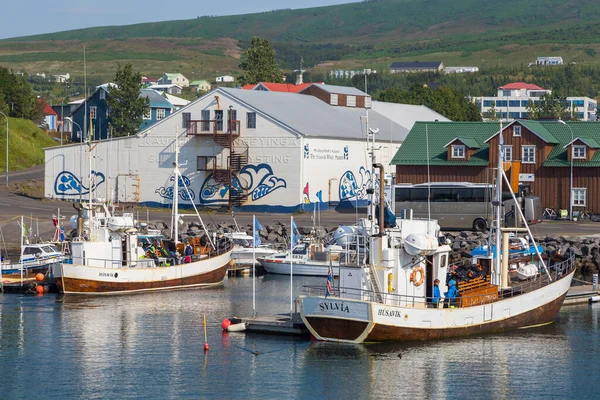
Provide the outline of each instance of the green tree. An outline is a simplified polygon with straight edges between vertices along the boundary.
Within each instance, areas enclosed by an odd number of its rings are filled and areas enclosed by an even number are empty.
[[[442,86],[435,90],[425,85],[416,83],[405,91],[401,91],[396,88],[391,88],[380,92],[378,99],[383,101],[408,104],[424,105],[430,108],[453,121],[481,121],[481,116],[478,111],[477,106],[467,99],[463,94],[456,90],[446,86]]]
[[[528,118],[533,120],[548,119],[571,119],[571,113],[569,109],[568,103],[565,98],[561,97],[558,92],[553,92],[551,93],[546,93],[536,102],[530,101],[527,106]]]
[[[109,89],[106,98],[106,102],[109,114],[109,123],[113,131],[113,136],[118,137],[131,135],[135,134],[143,120],[143,116],[149,109],[149,100],[144,97],[140,97],[140,91],[142,87],[142,78],[140,72],[134,72],[130,62],[123,67],[119,63],[115,75],[114,84]]]
[[[245,72],[237,79],[241,85],[250,84],[255,84],[261,82],[270,82],[283,83],[283,74],[275,60],[275,51],[267,39],[262,39],[258,37],[253,37],[250,48],[246,49],[242,55],[242,60],[238,66]]]
[[[498,120],[496,107],[496,103],[495,101],[491,101],[490,108],[486,113],[486,118],[492,121],[496,121]]]

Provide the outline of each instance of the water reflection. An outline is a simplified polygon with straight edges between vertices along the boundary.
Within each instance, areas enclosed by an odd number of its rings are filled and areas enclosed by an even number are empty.
[[[600,304],[564,307],[555,324],[505,334],[427,342],[350,345],[307,341],[290,337],[221,332],[220,321],[227,316],[249,316],[252,311],[252,279],[232,279],[219,288],[110,297],[62,296],[0,296],[0,375],[12,377],[2,382],[2,398],[21,399],[34,397],[79,398],[174,398],[270,398],[303,399],[307,398],[348,399],[387,398],[600,398],[600,390],[590,381],[600,350],[598,331]],[[285,313],[289,310],[289,276],[274,276],[257,279],[257,302],[260,314]],[[294,290],[300,293],[302,284],[323,284],[322,278],[295,279]],[[207,314],[209,353],[204,352],[203,312]],[[32,369],[35,373],[36,385],[31,385]]]

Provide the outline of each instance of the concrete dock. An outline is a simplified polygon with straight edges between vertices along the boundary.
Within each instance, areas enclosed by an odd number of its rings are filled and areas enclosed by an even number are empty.
[[[567,293],[564,303],[564,305],[572,305],[576,304],[589,303],[592,296],[598,296],[600,292],[596,287],[595,291],[592,285],[581,285],[577,286],[572,286]]]

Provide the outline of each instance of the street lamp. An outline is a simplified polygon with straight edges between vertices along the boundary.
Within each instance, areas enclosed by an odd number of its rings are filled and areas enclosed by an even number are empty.
[[[83,154],[83,132],[80,125],[74,121],[72,117],[64,117],[64,120],[71,121],[72,125],[76,125],[81,133],[80,142],[80,186],[83,181],[83,173],[82,168],[83,162],[82,158]],[[80,202],[81,200],[81,188],[80,191]]]
[[[0,112],[1,116],[2,114],[6,120],[6,187],[8,187],[9,180],[8,176],[9,168],[9,160],[8,162],[9,154],[9,144],[8,146],[9,141],[8,120],[8,119],[7,115],[2,112]]]
[[[571,135],[571,140],[570,147],[567,151],[571,151],[570,158],[570,204],[569,211],[570,219],[573,220],[573,145],[574,137],[572,128],[564,121],[559,119],[558,122],[564,125],[569,128]]]

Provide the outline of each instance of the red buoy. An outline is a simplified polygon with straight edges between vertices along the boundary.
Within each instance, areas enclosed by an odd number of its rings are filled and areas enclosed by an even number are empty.
[[[36,289],[35,289],[38,294],[43,294],[44,292],[44,287],[41,285],[36,286]]]
[[[43,281],[45,277],[44,274],[40,273],[37,273],[35,276],[36,281],[40,282]]]
[[[205,352],[209,350],[209,345],[210,344],[206,343],[204,345],[204,350]]]
[[[231,324],[231,320],[228,318],[227,318],[223,320],[221,325],[223,330],[227,330],[227,329]]]

